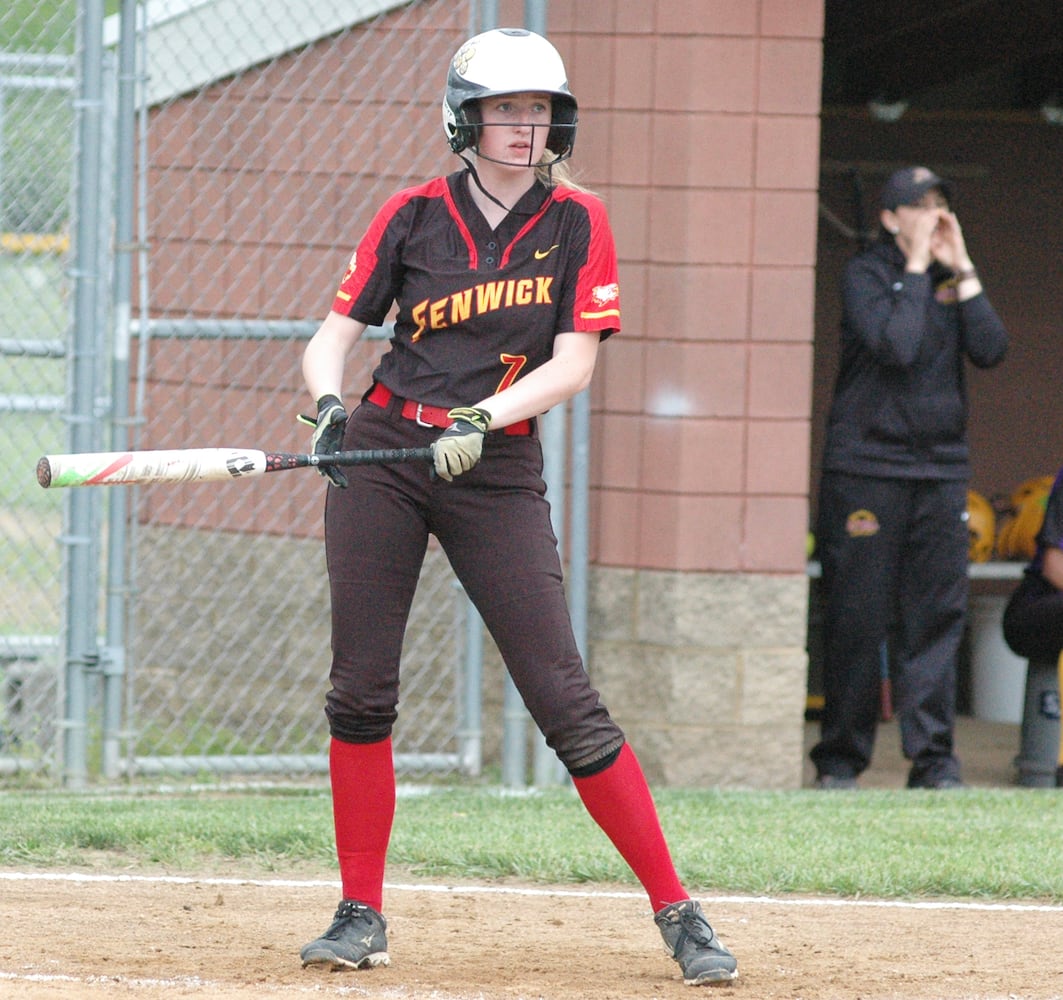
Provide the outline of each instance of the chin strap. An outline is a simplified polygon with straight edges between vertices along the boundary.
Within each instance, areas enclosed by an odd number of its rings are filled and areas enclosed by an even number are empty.
[[[533,211],[520,212],[506,205],[485,188],[478,175],[473,162],[460,152],[459,157],[464,163],[475,184],[485,197],[508,213],[513,213],[530,217],[538,213],[542,209],[542,204]],[[546,164],[548,181],[546,185],[548,190],[554,187],[552,172],[553,163]],[[502,162],[493,159],[492,162]],[[492,158],[484,157],[490,160]]]
[[[514,211],[510,207],[506,205],[486,189],[482,183],[475,168],[472,161],[462,154],[458,154],[460,159],[465,163],[468,171],[476,185],[484,196],[507,212]]]

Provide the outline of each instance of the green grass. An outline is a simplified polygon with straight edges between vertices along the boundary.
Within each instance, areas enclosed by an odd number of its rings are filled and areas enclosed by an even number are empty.
[[[0,201],[0,230],[26,232],[55,232],[67,227],[68,194],[74,136],[73,93],[25,87],[7,87],[0,140],[4,153],[3,197]],[[0,52],[74,56],[79,0],[6,0],[0,8]],[[116,13],[120,8],[120,0],[105,0],[104,15]],[[34,75],[28,60],[22,68],[23,75]]]
[[[41,489],[35,478],[35,467],[39,455],[69,450],[61,444],[66,428],[59,415],[4,413],[0,422],[0,460],[9,471],[0,485],[0,553],[4,566],[0,579],[0,633],[55,634],[59,626],[61,554],[58,538],[62,533],[62,492]]]
[[[0,51],[24,51],[40,53],[73,53],[78,10],[78,0],[7,0],[0,16]],[[115,14],[120,8],[121,0],[104,0],[104,15]]]
[[[0,482],[0,559],[5,567],[0,581],[0,634],[55,634],[59,628],[61,551],[57,540],[62,530],[63,493],[40,489],[35,476],[36,462],[42,454],[67,452],[68,426],[61,413],[0,412],[0,462],[8,472]],[[0,340],[63,340],[68,319],[64,298],[66,261],[56,255],[0,254]],[[67,362],[61,358],[9,355],[0,358],[0,394],[18,397],[64,396]]]
[[[61,341],[65,338],[70,320],[68,305],[74,287],[66,272],[71,262],[59,254],[0,253],[0,339]],[[5,358],[0,370],[0,392],[8,393],[15,392],[62,393],[65,385],[63,375],[65,364],[62,358],[49,358],[12,356]]]
[[[882,898],[940,897],[1063,902],[1063,845],[1058,834],[1063,816],[1063,795],[1053,791],[977,789],[956,793],[864,791],[858,793],[657,791],[661,819],[682,877],[691,891],[751,894],[811,893]],[[0,802],[0,865],[7,867],[62,868],[87,865],[116,869],[282,873],[314,867],[335,874],[329,794],[320,789],[249,793],[95,794],[7,791]],[[516,879],[553,884],[600,882],[636,885],[629,871],[569,788],[518,796],[481,787],[436,789],[415,795],[400,795],[389,861],[417,875],[447,878]]]
[[[8,0],[5,13],[0,14],[0,51],[26,51],[42,53],[72,53],[74,44],[74,28],[77,12],[77,0],[54,0],[50,3],[44,3],[39,0]]]
[[[0,205],[0,228],[13,231],[54,231],[67,225],[67,193],[71,173],[70,158],[74,140],[73,131],[72,93],[20,87],[9,88],[5,101],[2,140],[5,158],[4,197]],[[42,55],[74,54],[77,0],[59,0],[48,4],[35,0],[9,0],[0,16],[0,52]]]

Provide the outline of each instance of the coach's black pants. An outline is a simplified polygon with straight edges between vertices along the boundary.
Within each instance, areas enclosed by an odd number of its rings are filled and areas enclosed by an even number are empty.
[[[460,581],[485,622],[527,708],[548,743],[569,770],[586,769],[616,753],[625,739],[587,678],[573,633],[542,474],[542,453],[537,437],[489,433],[479,465],[450,482],[430,477],[428,463],[346,467],[347,489],[329,486],[325,517],[325,536],[332,605],[332,663],[326,709],[332,736],[349,743],[374,743],[389,736],[397,716],[400,659],[406,625],[430,535],[436,536]],[[345,449],[426,447],[442,432],[400,416],[401,400],[392,400],[385,409],[365,401],[350,415],[344,441]]]
[[[825,620],[823,684],[825,700],[820,741],[810,753],[819,775],[856,776],[870,765],[880,711],[882,645],[895,625],[893,693],[905,756],[912,761],[908,785],[925,785],[960,776],[953,748],[957,660],[965,624],[968,588],[967,567],[966,482],[872,478],[829,472],[822,477],[816,538],[822,568]]]

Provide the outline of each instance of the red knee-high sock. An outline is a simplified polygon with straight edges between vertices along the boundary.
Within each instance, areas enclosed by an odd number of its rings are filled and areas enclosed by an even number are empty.
[[[381,911],[385,862],[394,817],[396,793],[391,737],[377,743],[354,744],[332,739],[330,745],[330,772],[336,845],[344,899],[357,900]]]
[[[603,830],[633,871],[647,892],[654,912],[670,904],[689,897],[678,878],[660,825],[656,807],[637,758],[626,742],[615,762],[603,771],[589,777],[572,779],[577,791],[591,816]]]

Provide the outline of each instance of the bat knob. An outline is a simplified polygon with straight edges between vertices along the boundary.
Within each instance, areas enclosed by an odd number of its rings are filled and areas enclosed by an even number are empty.
[[[44,456],[39,459],[36,468],[36,474],[39,485],[44,488],[48,488],[51,484],[52,473],[50,463],[48,457]]]

